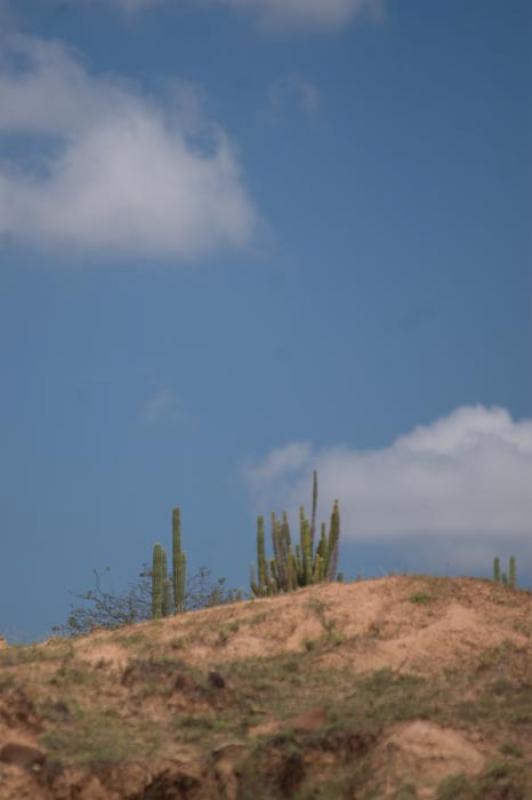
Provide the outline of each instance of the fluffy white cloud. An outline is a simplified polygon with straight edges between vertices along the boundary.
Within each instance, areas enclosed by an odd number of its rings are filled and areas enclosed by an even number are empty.
[[[416,428],[384,449],[365,451],[339,447],[317,451],[307,444],[293,443],[271,453],[263,463],[246,472],[258,508],[296,508],[301,502],[307,506],[312,469],[318,469],[322,510],[328,511],[334,498],[338,497],[341,505],[343,534],[346,538],[361,539],[380,537],[419,535],[532,537],[532,420],[515,422],[504,408],[461,407],[429,426]]]
[[[65,245],[149,256],[191,257],[222,247],[243,247],[250,241],[256,220],[255,212],[243,186],[237,161],[228,138],[218,125],[203,119],[191,88],[176,91],[164,106],[146,97],[129,85],[114,78],[91,76],[80,61],[61,45],[14,35],[0,42],[0,144],[8,138],[16,142],[19,134],[35,136],[42,146],[40,158],[29,163],[15,157],[0,159],[0,234],[42,245]]]

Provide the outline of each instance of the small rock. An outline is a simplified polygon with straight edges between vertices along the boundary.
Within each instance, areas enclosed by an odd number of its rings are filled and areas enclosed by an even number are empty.
[[[210,685],[214,688],[219,689],[224,689],[226,686],[226,682],[223,676],[219,672],[215,671],[211,671],[208,676],[208,680]]]
[[[53,711],[60,717],[64,719],[70,719],[72,715],[69,707],[65,702],[60,700],[54,703],[52,707]]]
[[[36,748],[18,743],[13,742],[9,742],[0,749],[0,762],[2,762],[20,767],[26,769],[33,770],[42,768],[46,760],[46,754]]]
[[[300,753],[291,753],[286,759],[283,764],[277,777],[278,784],[281,791],[281,795],[288,798],[292,798],[303,781],[305,776],[305,768],[303,759]]]

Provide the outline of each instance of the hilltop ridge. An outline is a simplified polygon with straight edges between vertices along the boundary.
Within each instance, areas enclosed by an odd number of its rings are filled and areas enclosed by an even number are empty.
[[[70,640],[56,638],[32,647],[7,647],[0,652],[0,800],[259,800],[278,797],[305,800],[417,800],[525,800],[532,797],[532,594],[481,580],[399,576],[341,584],[323,584],[278,596],[211,608]]]

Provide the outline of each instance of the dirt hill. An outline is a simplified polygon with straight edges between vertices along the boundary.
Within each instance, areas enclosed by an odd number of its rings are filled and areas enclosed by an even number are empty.
[[[238,603],[72,640],[54,639],[39,646],[2,648],[0,652],[0,800],[358,800],[525,800],[532,797],[532,595],[482,580],[392,577],[376,580],[319,586],[274,598]]]

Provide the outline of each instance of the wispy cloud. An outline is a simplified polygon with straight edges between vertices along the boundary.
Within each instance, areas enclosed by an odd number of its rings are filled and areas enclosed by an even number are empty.
[[[459,537],[531,537],[532,531],[532,420],[514,421],[504,408],[460,407],[445,417],[400,437],[388,447],[376,450],[356,450],[343,446],[320,450],[303,443],[291,443],[269,454],[263,462],[246,472],[256,507],[263,509],[284,508],[291,510],[307,500],[312,469],[318,469],[322,508],[328,509],[337,496],[341,502],[343,536],[355,540],[407,536],[427,538],[440,536]]]
[[[346,26],[356,18],[366,15],[375,17],[380,15],[382,11],[382,0],[213,0],[241,11],[253,12],[257,14],[261,23],[270,29],[336,29]]]
[[[318,111],[320,103],[320,92],[314,84],[298,75],[283,76],[271,85],[268,91],[269,108],[274,117],[278,117],[295,109],[310,117],[314,116]]]
[[[237,11],[254,14],[262,25],[271,30],[302,29],[336,29],[344,27],[358,17],[368,16],[374,18],[382,18],[385,0],[189,0],[189,4],[195,4],[199,6],[222,5]],[[153,8],[164,3],[178,2],[180,0],[70,0],[70,2],[112,2],[128,11]]]
[[[177,399],[173,391],[167,388],[163,388],[152,395],[145,402],[142,412],[142,417],[147,423],[154,424],[166,422],[179,423],[187,423],[187,418],[181,409]]]
[[[257,217],[244,186],[233,147],[222,128],[202,115],[194,90],[188,87],[177,90],[166,104],[146,96],[136,88],[114,77],[91,75],[79,58],[60,44],[15,35],[0,39],[0,138],[30,135],[37,137],[43,148],[39,162],[0,158],[0,234],[39,245],[62,246],[147,256],[188,258],[226,247],[245,247],[252,239]]]

